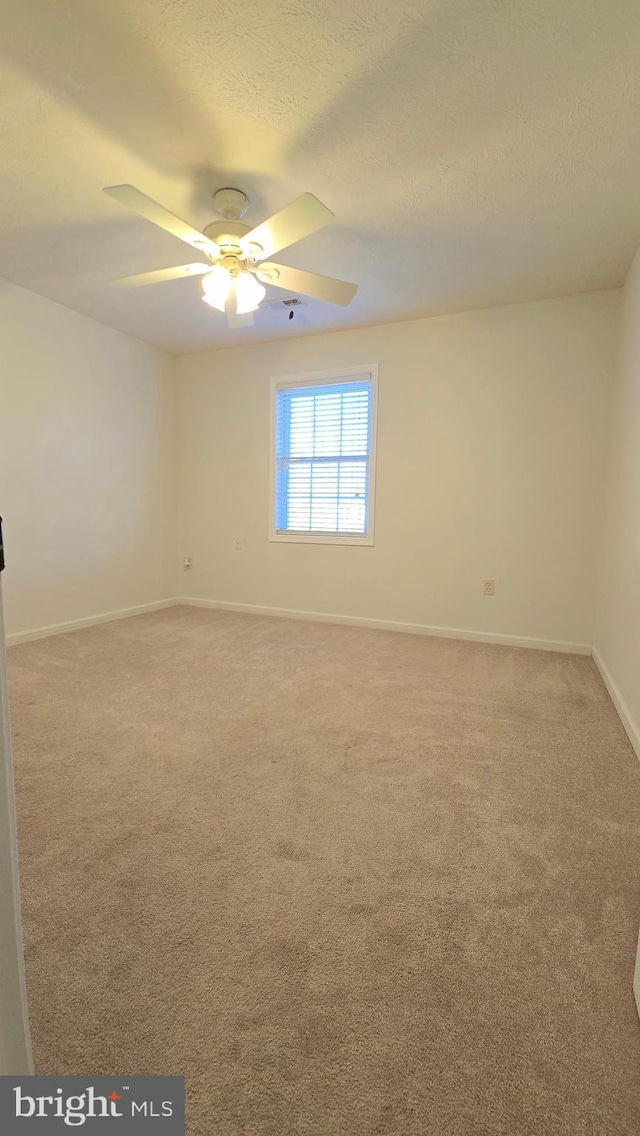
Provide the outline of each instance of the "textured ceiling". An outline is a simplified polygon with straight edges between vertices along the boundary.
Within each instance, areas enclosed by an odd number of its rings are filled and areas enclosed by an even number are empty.
[[[176,353],[227,344],[521,301],[620,285],[640,239],[640,4],[633,0],[352,0],[0,0],[0,146],[0,275]],[[192,260],[188,246],[128,213],[101,193],[102,186],[129,181],[201,228],[214,217],[211,192],[226,184],[241,187],[252,200],[246,221],[254,224],[304,190],[313,192],[337,214],[336,223],[278,256],[282,262],[358,282],[360,292],[346,310],[311,301],[289,322],[284,311],[262,310],[253,329],[229,331],[223,318],[200,302],[201,284],[193,278],[124,293],[107,286],[109,278]],[[285,294],[269,288],[269,300]]]

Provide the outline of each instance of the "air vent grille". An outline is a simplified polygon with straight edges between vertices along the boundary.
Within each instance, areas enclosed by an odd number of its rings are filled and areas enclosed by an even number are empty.
[[[288,310],[303,306],[306,306],[306,301],[298,297],[284,297],[286,298],[271,301],[266,305],[269,310]]]

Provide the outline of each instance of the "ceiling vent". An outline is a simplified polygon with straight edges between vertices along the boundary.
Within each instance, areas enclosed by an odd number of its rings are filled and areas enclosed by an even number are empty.
[[[285,298],[272,301],[262,305],[270,310],[274,311],[283,309],[288,310],[308,305],[306,301],[298,297],[287,297]]]

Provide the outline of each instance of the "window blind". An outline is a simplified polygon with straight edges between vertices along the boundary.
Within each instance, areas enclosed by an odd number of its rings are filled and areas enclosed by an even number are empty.
[[[367,535],[368,525],[370,464],[371,404],[371,381],[368,377],[356,380],[278,389],[276,393],[276,431],[275,522],[278,533],[325,533]]]

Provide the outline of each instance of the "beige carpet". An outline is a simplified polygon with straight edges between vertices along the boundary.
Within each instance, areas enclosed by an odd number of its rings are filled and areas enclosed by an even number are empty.
[[[37,1068],[44,1073],[186,1073],[190,1136],[418,1136],[521,1136],[636,1136],[640,1130],[640,1027],[632,996],[632,973],[640,913],[640,769],[591,659],[182,607],[20,646],[10,652],[28,982]]]

